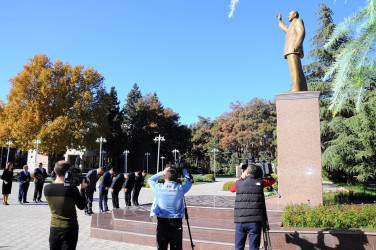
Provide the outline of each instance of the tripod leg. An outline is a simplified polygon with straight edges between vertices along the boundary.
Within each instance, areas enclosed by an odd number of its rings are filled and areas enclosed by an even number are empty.
[[[183,196],[184,200],[185,216],[187,223],[188,230],[190,239],[191,245],[192,250],[193,250],[195,245],[194,246],[193,241],[190,229],[189,220],[188,212],[185,200],[185,196]]]

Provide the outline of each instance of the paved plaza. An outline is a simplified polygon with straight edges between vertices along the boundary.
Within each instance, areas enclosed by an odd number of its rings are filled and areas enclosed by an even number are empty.
[[[39,203],[32,203],[34,188],[34,183],[31,182],[28,193],[28,204],[18,204],[17,200],[18,192],[18,183],[13,181],[12,192],[8,200],[9,206],[2,205],[2,196],[0,199],[0,219],[1,223],[0,230],[0,249],[34,249],[36,250],[49,248],[48,240],[49,234],[50,212],[47,202]],[[91,216],[86,216],[83,211],[78,210],[78,219],[80,227],[77,249],[109,249],[113,250],[118,249],[154,249],[154,248],[143,246],[98,239],[90,237],[90,230]],[[186,196],[206,195],[215,196],[235,196],[235,194],[229,192],[221,191],[224,182],[229,181],[235,181],[237,178],[217,178],[216,182],[212,183],[193,185],[191,189]],[[154,196],[152,190],[148,188],[142,188],[139,198],[140,204],[152,203]],[[96,214],[99,210],[98,200],[98,192],[94,192],[94,198],[93,209]],[[324,183],[324,190],[328,188],[335,191],[338,187],[329,183]],[[121,191],[120,206],[125,208],[124,195]],[[112,208],[112,202],[109,198],[109,207]],[[41,200],[45,201],[44,195]]]
[[[50,211],[47,202],[39,203],[33,203],[34,183],[31,183],[28,191],[28,204],[18,204],[17,198],[18,194],[18,183],[13,181],[12,190],[8,202],[9,206],[2,205],[2,195],[0,198],[0,219],[1,223],[0,230],[0,249],[49,249],[48,239],[49,235]],[[155,248],[92,238],[90,236],[90,228],[91,216],[86,216],[83,211],[77,209],[79,225],[80,225],[77,249],[109,249],[113,250],[118,249],[155,249]],[[228,195],[233,196],[233,193],[221,191],[224,182],[237,179],[233,178],[217,178],[217,182],[213,183],[194,185],[187,195]],[[140,204],[152,203],[154,196],[152,190],[148,188],[142,188],[139,199]],[[99,211],[98,198],[98,192],[94,192],[94,198],[93,209],[96,214]],[[120,193],[120,206],[125,208],[124,193]],[[109,208],[112,209],[112,203],[109,198]],[[41,200],[46,201],[44,195]]]

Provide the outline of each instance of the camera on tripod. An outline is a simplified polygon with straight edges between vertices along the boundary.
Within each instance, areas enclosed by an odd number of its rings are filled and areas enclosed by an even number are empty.
[[[193,183],[194,183],[194,181],[193,177],[189,172],[188,170],[189,166],[186,162],[184,157],[182,156],[180,156],[178,161],[173,164],[171,164],[171,167],[173,167],[177,169],[179,173],[179,175],[185,178],[189,179],[190,182]],[[189,177],[188,176],[184,176],[183,171],[183,169],[186,169],[187,173],[188,173]]]
[[[83,174],[81,174],[81,169],[73,167],[70,167],[68,171],[65,173],[64,180],[64,186],[79,186],[82,182],[82,181],[86,182],[86,176]]]
[[[271,163],[264,161],[266,160],[261,160],[260,162],[256,162],[254,157],[251,156],[247,158],[249,159],[245,159],[242,164],[242,170],[244,171],[249,166],[253,164],[254,165],[260,168],[262,172],[262,174],[261,178],[266,179],[270,179],[272,178],[271,173],[272,175],[273,171]]]

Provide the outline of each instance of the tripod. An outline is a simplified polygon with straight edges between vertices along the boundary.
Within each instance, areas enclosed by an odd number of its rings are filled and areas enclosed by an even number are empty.
[[[265,217],[264,221],[262,225],[262,229],[263,243],[263,249],[268,250],[272,250],[270,237],[269,232],[270,229],[268,220],[266,208],[265,211]]]
[[[264,214],[264,220],[262,224],[263,245],[263,249],[268,250],[272,250],[271,241],[269,231],[270,230],[267,213],[265,201],[265,198],[264,200],[264,205],[265,209]],[[273,190],[278,197],[279,198],[281,198],[281,196],[277,191],[277,190],[273,188]]]
[[[188,212],[185,199],[185,196],[183,196],[184,202],[185,214],[185,218],[187,222],[187,225],[190,238],[191,246],[192,250],[193,250],[195,245],[193,243],[192,237],[190,229],[189,220]]]

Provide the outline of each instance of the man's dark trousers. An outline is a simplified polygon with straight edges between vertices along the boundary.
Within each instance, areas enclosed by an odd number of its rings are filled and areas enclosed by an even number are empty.
[[[76,247],[78,239],[78,234],[79,228],[60,228],[50,227],[50,235],[49,239],[50,247],[51,250],[60,249],[72,250],[76,249]]]
[[[170,243],[170,249],[173,250],[181,250],[182,248],[182,239],[183,235],[182,220],[181,218],[173,219],[164,218],[158,217],[157,228],[157,249],[162,250],[167,250],[168,248],[168,243]]]
[[[127,190],[127,192],[125,192],[125,200],[126,206],[131,206],[131,200],[132,190]]]
[[[94,191],[95,190],[89,189],[85,189],[85,193],[86,203],[85,210],[84,208],[85,213],[93,213],[92,206]]]
[[[113,208],[119,208],[119,194],[120,190],[114,190],[112,193],[112,198]]]
[[[44,184],[44,182],[40,181],[41,182],[37,182],[35,183],[35,187],[33,201],[40,201],[42,196],[42,192]]]
[[[258,250],[260,245],[261,231],[261,222],[250,222],[248,223],[236,223],[235,232],[235,245],[238,246],[235,250],[242,250],[244,249],[247,237],[247,233],[249,236],[249,249],[252,250]]]
[[[139,205],[138,201],[138,197],[141,189],[141,187],[137,187],[135,186],[132,193],[132,201],[133,205],[137,206]]]
[[[99,205],[101,213],[103,211],[107,211],[108,209],[107,200],[108,202],[108,190],[103,189],[99,189]],[[103,208],[104,205],[104,210]]]
[[[21,202],[26,202],[27,200],[27,192],[29,187],[29,183],[22,183],[24,184],[19,184],[19,190],[18,201]]]

